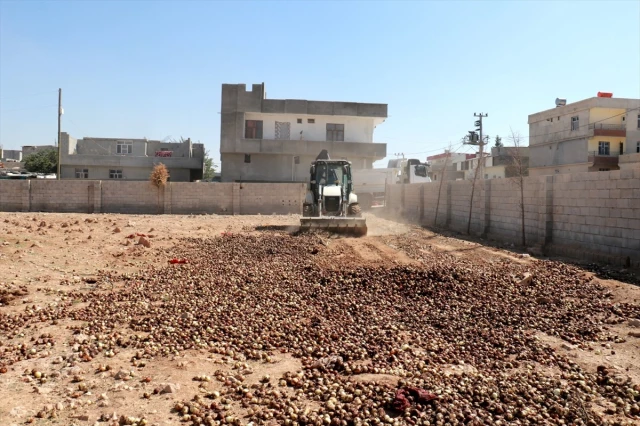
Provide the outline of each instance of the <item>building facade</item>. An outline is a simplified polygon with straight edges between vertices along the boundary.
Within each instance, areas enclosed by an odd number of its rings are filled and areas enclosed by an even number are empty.
[[[620,170],[620,163],[629,164],[630,157],[621,159],[622,156],[640,153],[640,99],[609,98],[610,94],[599,94],[599,96],[572,103],[530,115],[528,120],[529,126],[530,172],[531,176],[597,171]]]
[[[387,104],[314,101],[286,99],[266,99],[264,84],[253,84],[251,90],[247,90],[245,84],[223,84],[221,106],[221,135],[220,144],[222,181],[305,182],[309,179],[309,165],[324,148],[333,159],[345,159],[351,161],[354,169],[371,169],[373,162],[386,157],[386,143],[373,143],[374,129],[387,118]]]
[[[445,152],[427,157],[427,161],[430,165],[429,172],[429,176],[432,181],[439,181],[444,179],[446,181],[464,179],[464,173],[461,169],[461,165],[462,163],[475,157],[475,154],[456,153],[452,153],[445,149]]]
[[[189,139],[183,142],[165,142],[142,139],[112,138],[99,138],[87,137],[80,139],[73,138],[67,133],[63,132],[61,136],[61,179],[83,179],[106,180],[111,179],[134,180],[148,180],[154,166],[161,163],[165,165],[169,172],[171,182],[187,182],[202,179],[204,156],[204,145],[198,143],[194,144]]]

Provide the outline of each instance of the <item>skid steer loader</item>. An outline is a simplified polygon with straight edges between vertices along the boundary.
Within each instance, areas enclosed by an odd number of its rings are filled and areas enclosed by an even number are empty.
[[[331,160],[326,150],[323,150],[311,165],[310,172],[310,182],[303,206],[303,216],[301,220],[301,229],[317,229],[335,233],[344,233],[356,235],[366,235],[367,231],[366,220],[362,217],[356,194],[353,191],[353,185],[351,171],[351,162],[344,160]]]

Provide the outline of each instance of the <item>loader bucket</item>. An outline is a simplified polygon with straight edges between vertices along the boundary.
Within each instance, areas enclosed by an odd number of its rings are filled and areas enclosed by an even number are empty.
[[[322,230],[333,233],[354,235],[359,236],[363,236],[367,234],[366,218],[342,217],[304,217],[300,219],[301,222],[300,231],[311,230]]]

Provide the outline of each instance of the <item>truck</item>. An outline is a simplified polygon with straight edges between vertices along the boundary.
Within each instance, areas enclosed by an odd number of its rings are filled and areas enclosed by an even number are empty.
[[[354,191],[358,196],[358,200],[359,204],[363,210],[367,210],[375,204],[383,202],[385,197],[386,185],[410,183],[432,182],[428,176],[429,164],[421,162],[417,159],[393,159],[389,160],[387,168],[361,169],[355,169],[352,171],[353,177]]]

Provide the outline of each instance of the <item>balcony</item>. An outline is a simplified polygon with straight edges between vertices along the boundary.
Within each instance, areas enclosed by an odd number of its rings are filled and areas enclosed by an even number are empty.
[[[253,153],[274,154],[305,155],[316,156],[325,148],[333,158],[348,157],[362,157],[374,159],[381,159],[386,157],[386,144],[382,143],[350,142],[315,141],[293,140],[246,139],[241,139],[235,146],[234,152],[249,154]]]
[[[592,151],[588,153],[588,162],[593,166],[601,167],[606,168],[618,168],[619,156],[617,152],[612,154],[605,151]]]
[[[593,136],[605,136],[622,137],[626,137],[626,130],[625,125],[621,124],[609,124],[597,123],[589,124],[589,130],[593,130]]]

